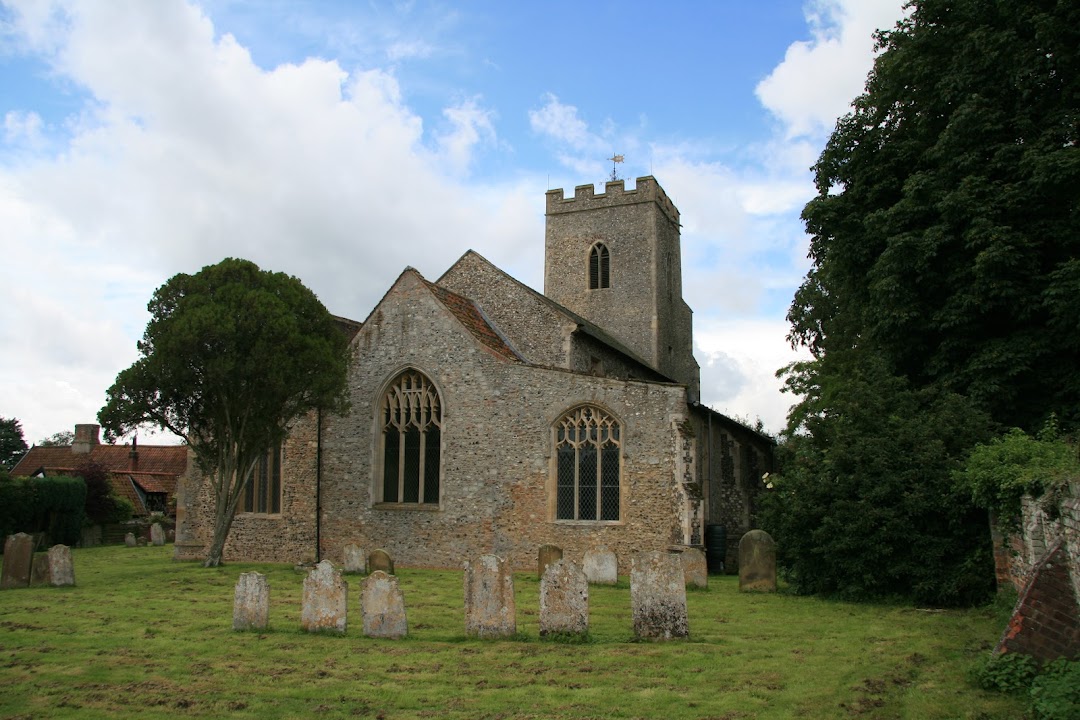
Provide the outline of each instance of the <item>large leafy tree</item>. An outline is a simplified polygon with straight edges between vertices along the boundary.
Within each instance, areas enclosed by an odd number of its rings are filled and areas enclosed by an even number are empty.
[[[119,374],[98,417],[108,433],[122,435],[143,424],[152,424],[184,438],[194,452],[200,467],[212,484],[215,504],[214,531],[205,565],[220,565],[222,552],[237,507],[259,459],[285,438],[289,422],[314,409],[344,412],[348,355],[346,338],[317,297],[295,277],[261,270],[248,260],[228,259],[192,275],[178,274],[156,290],[148,306],[152,317],[138,346],[141,358]]]
[[[13,418],[0,418],[0,468],[11,469],[22,457],[28,449],[24,437],[20,420]]]
[[[1053,412],[1067,428],[1080,424],[1080,243],[1080,5],[1074,0],[915,0],[910,17],[879,37],[881,53],[852,113],[840,119],[815,168],[818,195],[804,210],[813,265],[791,308],[792,340],[810,347],[816,356],[857,347],[880,355],[890,372],[908,379],[917,387],[934,386],[965,395],[1002,425],[1036,429]]]

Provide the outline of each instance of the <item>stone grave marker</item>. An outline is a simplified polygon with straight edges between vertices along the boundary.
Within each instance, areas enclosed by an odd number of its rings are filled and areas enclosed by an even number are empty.
[[[468,636],[483,638],[495,638],[511,636],[516,632],[516,610],[512,572],[508,562],[504,559],[489,554],[481,556],[476,562],[465,561],[464,568],[465,629]]]
[[[708,571],[707,560],[705,552],[697,548],[688,547],[682,549],[677,553],[682,565],[686,586],[701,588],[708,588]]]
[[[739,591],[776,592],[776,544],[769,534],[762,530],[750,530],[740,539],[738,548],[739,564]]]
[[[538,551],[537,576],[538,580],[542,578],[547,567],[551,564],[563,558],[563,549],[554,545],[546,544],[541,546]]]
[[[128,532],[125,536],[124,542],[127,547],[136,547],[137,543],[136,537],[132,532]]]
[[[364,636],[397,639],[407,636],[407,619],[403,595],[396,577],[377,569],[361,582],[361,608]]]
[[[163,546],[165,543],[165,534],[162,526],[158,523],[152,524],[150,529],[151,535],[151,543],[155,546]]]
[[[33,555],[31,567],[31,572],[29,586],[41,586],[48,585],[50,581],[50,575],[49,560],[47,554],[43,553],[37,553]]]
[[[395,574],[394,569],[394,562],[390,554],[386,551],[382,549],[376,549],[367,557],[367,571],[370,573],[380,570],[390,575]]]
[[[568,560],[561,559],[549,564],[540,582],[539,615],[540,635],[559,634],[585,635],[588,631],[589,621],[588,580],[580,567]]]
[[[0,570],[0,589],[29,587],[33,554],[33,540],[31,536],[25,533],[10,534],[5,540],[2,570]]]
[[[605,547],[597,547],[586,552],[583,559],[583,570],[590,584],[616,584],[618,580],[618,567],[617,558],[614,552],[610,551]]]
[[[304,580],[301,622],[302,628],[309,632],[325,631],[345,634],[347,627],[347,593],[348,586],[339,573],[329,561],[320,561]]]
[[[48,550],[47,556],[49,577],[49,583],[53,586],[59,587],[64,586],[75,586],[75,581],[71,551],[69,547],[58,543]]]
[[[240,574],[235,587],[233,615],[233,630],[264,630],[268,627],[269,611],[269,587],[265,575],[257,572],[248,572]],[[307,587],[305,582],[305,593]]]
[[[347,574],[360,574],[364,573],[366,569],[365,562],[365,556],[362,548],[355,544],[349,544],[344,546],[343,553],[343,572]]]
[[[653,551],[640,553],[633,558],[631,572],[631,599],[634,633],[639,639],[664,640],[689,636],[684,572],[681,561],[674,554]]]

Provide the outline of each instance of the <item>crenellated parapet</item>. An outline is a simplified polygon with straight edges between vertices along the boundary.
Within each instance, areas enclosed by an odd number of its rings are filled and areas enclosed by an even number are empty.
[[[553,215],[650,202],[656,203],[671,222],[679,225],[679,211],[653,176],[637,177],[635,189],[626,191],[624,179],[606,182],[604,192],[597,195],[593,184],[575,186],[574,196],[568,199],[564,198],[564,189],[553,189],[546,192],[546,215]]]

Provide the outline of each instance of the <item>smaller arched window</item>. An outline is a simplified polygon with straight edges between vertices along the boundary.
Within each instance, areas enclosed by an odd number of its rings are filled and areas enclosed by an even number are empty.
[[[619,422],[598,408],[585,406],[578,408],[563,416],[554,426],[556,488],[555,505],[555,519],[581,521],[620,521],[621,449],[621,435]]]
[[[589,266],[589,289],[597,289],[610,288],[610,254],[608,249],[604,243],[597,243],[590,249]]]

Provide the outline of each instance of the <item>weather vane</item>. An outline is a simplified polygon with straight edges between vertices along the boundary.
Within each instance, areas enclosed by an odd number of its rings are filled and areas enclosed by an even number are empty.
[[[617,164],[624,162],[624,156],[620,154],[616,154],[612,156],[614,157],[607,159],[613,162],[613,167],[610,180],[612,181],[616,181],[619,179],[617,173]]]

